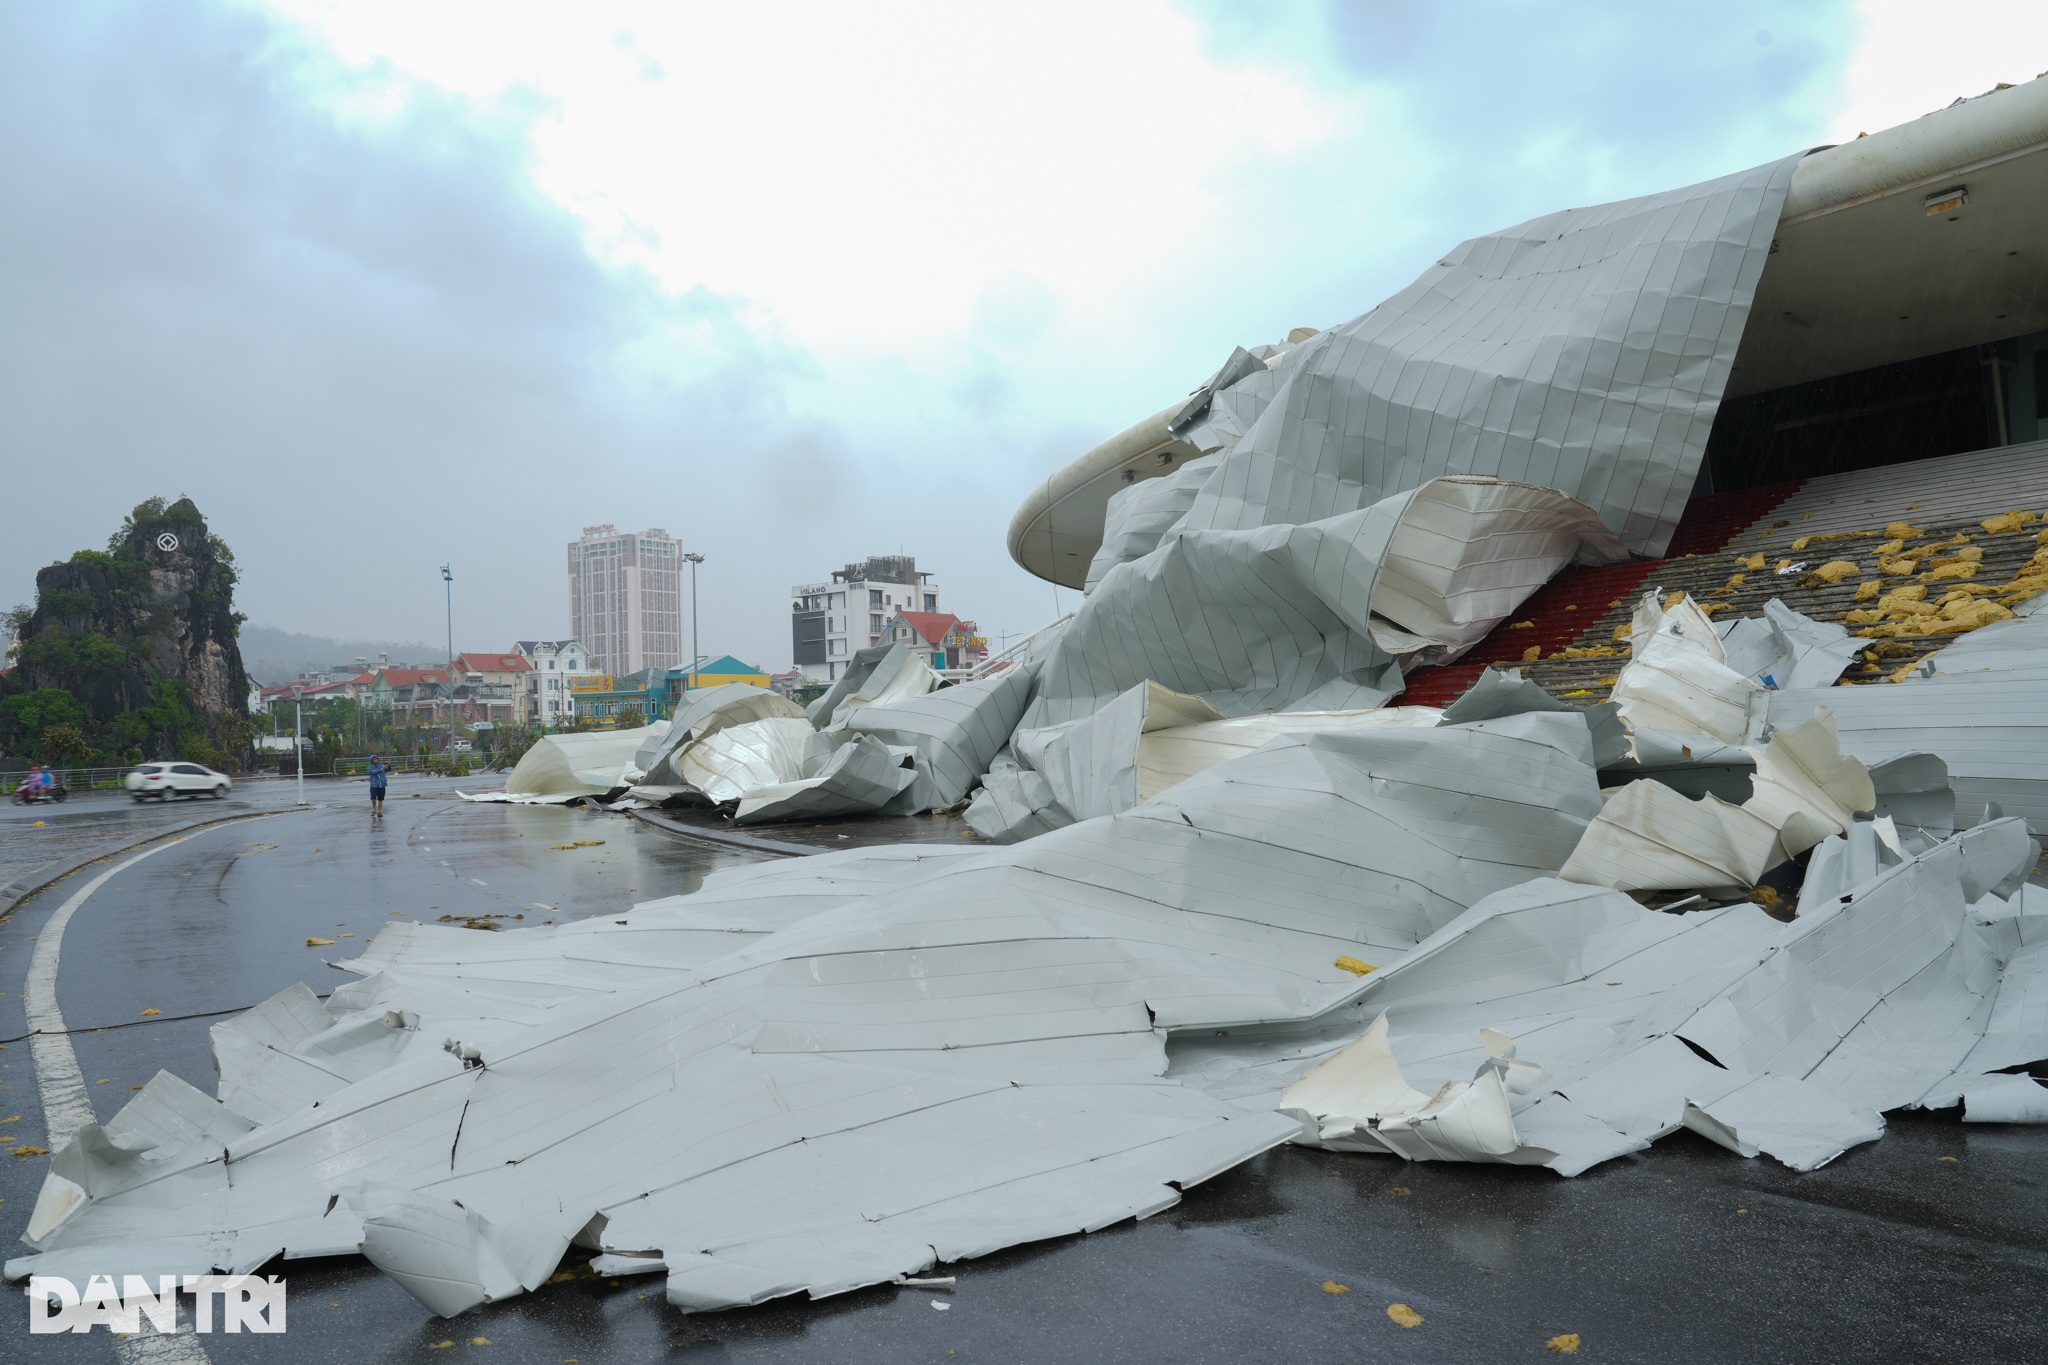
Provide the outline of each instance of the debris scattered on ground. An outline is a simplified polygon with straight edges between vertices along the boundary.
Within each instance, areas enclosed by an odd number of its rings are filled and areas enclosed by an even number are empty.
[[[539,1289],[577,1246],[606,1278],[658,1274],[666,1301],[689,1313],[905,1281],[945,1263],[1162,1211],[1190,1187],[1278,1145],[1580,1173],[1685,1128],[1735,1153],[1809,1171],[1882,1134],[1889,1110],[1960,1107],[1965,1122],[2048,1122],[2048,1089],[2017,1069],[2047,1057],[2048,903],[2023,880],[2040,855],[2042,630],[2016,609],[2032,570],[1999,585],[1971,531],[1936,542],[1895,522],[1893,554],[1775,565],[1841,595],[1877,567],[1863,636],[1776,604],[1731,622],[1667,581],[1645,593],[1610,643],[1552,650],[1567,659],[1623,658],[1607,704],[1569,706],[1523,677],[1490,671],[1447,708],[1389,706],[1414,666],[1460,658],[1564,567],[1663,552],[1692,483],[1724,377],[1796,158],[1679,192],[1569,213],[1467,245],[1383,309],[1257,357],[1240,349],[1171,421],[1200,457],[1114,495],[1082,607],[1010,669],[950,687],[900,644],[865,649],[809,709],[738,683],[688,695],[673,720],[638,731],[546,737],[488,799],[622,809],[704,804],[742,823],[957,808],[988,843],[845,850],[714,872],[696,893],[636,905],[630,918],[515,928],[523,913],[386,925],[324,1002],[301,984],[212,1029],[217,1098],[161,1072],[104,1125],[88,1125],[53,1158],[11,1276],[147,1264],[166,1273],[248,1272],[276,1257],[361,1254],[439,1315]],[[1499,380],[1526,411],[1569,410],[1601,356],[1599,417],[1560,429],[1479,417]],[[1664,243],[1701,267],[1646,289],[1638,262]],[[1906,659],[1898,686],[1836,688],[1844,672]],[[1699,361],[1661,380],[1641,376],[1673,336]],[[1488,465],[1528,480],[1460,475],[1482,435]],[[1637,303],[1625,336],[1608,336],[1615,297]],[[1501,360],[1496,331],[1544,341]]]

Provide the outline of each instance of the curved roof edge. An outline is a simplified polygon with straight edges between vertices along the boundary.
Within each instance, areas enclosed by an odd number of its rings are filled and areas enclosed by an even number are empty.
[[[1186,403],[1184,397],[1109,438],[1058,470],[1029,493],[1012,518],[1006,544],[1012,559],[1028,572],[1059,585],[1080,589],[1102,536],[1103,515],[1110,496],[1126,483],[1169,473],[1185,459],[1199,453],[1194,446],[1170,436],[1167,425]],[[1121,476],[1127,469],[1134,476],[1128,481]]]
[[[2048,79],[2038,79],[1985,94],[1851,142],[1814,150],[1796,169],[1784,206],[1780,223],[1791,223],[1969,172],[2040,147],[2048,138]]]

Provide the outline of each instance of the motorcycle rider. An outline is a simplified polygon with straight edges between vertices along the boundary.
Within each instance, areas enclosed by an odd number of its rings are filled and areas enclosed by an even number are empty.
[[[40,763],[32,766],[22,785],[23,799],[26,804],[34,804],[47,800],[47,794],[53,780],[47,768]]]

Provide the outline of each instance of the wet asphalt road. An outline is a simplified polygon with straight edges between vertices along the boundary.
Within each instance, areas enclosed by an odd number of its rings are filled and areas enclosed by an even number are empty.
[[[360,1260],[293,1261],[267,1268],[290,1281],[290,1331],[283,1337],[214,1334],[198,1339],[211,1360],[621,1362],[655,1359],[797,1361],[1495,1361],[1555,1359],[1546,1341],[1577,1332],[1581,1359],[1642,1361],[2041,1360],[2048,1354],[2048,1130],[1970,1126],[1943,1117],[1895,1116],[1888,1137],[1809,1175],[1737,1157],[1684,1133],[1569,1182],[1538,1170],[1438,1165],[1283,1149],[1209,1182],[1157,1218],[943,1268],[960,1279],[950,1294],[893,1287],[691,1318],[666,1307],[658,1278],[597,1280],[573,1260],[571,1278],[525,1297],[440,1321]],[[748,857],[684,843],[622,818],[569,810],[464,805],[399,787],[379,828],[356,801],[201,830],[113,879],[78,911],[66,935],[57,992],[70,1027],[123,1026],[72,1037],[100,1119],[161,1066],[210,1089],[207,1020],[167,1016],[248,1006],[299,979],[322,993],[348,979],[323,962],[350,953],[392,917],[502,916],[508,925],[618,912],[634,901],[693,889],[707,872]],[[30,899],[0,926],[0,1038],[23,1033],[21,985],[35,934],[82,877]],[[26,1044],[0,1049],[0,1124],[9,1145],[42,1145],[40,1104]],[[0,1359],[112,1361],[109,1336],[27,1337],[20,1299],[0,1309]],[[48,1159],[0,1155],[0,1222],[19,1233]],[[1426,1320],[1404,1331],[1385,1312],[1399,1301]],[[557,851],[548,845],[597,837],[603,846]]]

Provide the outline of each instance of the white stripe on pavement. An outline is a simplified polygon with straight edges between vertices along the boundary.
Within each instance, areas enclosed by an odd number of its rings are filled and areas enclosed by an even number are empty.
[[[60,1149],[96,1118],[57,998],[57,981],[63,938],[71,918],[100,887],[130,867],[191,837],[177,836],[148,849],[106,871],[79,889],[53,914],[39,936],[26,977],[27,1022],[32,1031],[31,1050],[44,1113],[46,1141],[53,1151]],[[210,1365],[209,1358],[187,1325],[190,1311],[180,1302],[178,1333],[159,1334],[141,1317],[138,1333],[114,1342],[118,1365]]]
[[[57,999],[57,979],[63,936],[72,917],[94,892],[122,871],[184,840],[180,837],[158,845],[104,872],[74,893],[51,917],[39,937],[28,968],[26,1022],[33,1033],[30,1043],[45,1119],[46,1141],[53,1151],[62,1148],[82,1128],[96,1120]]]

